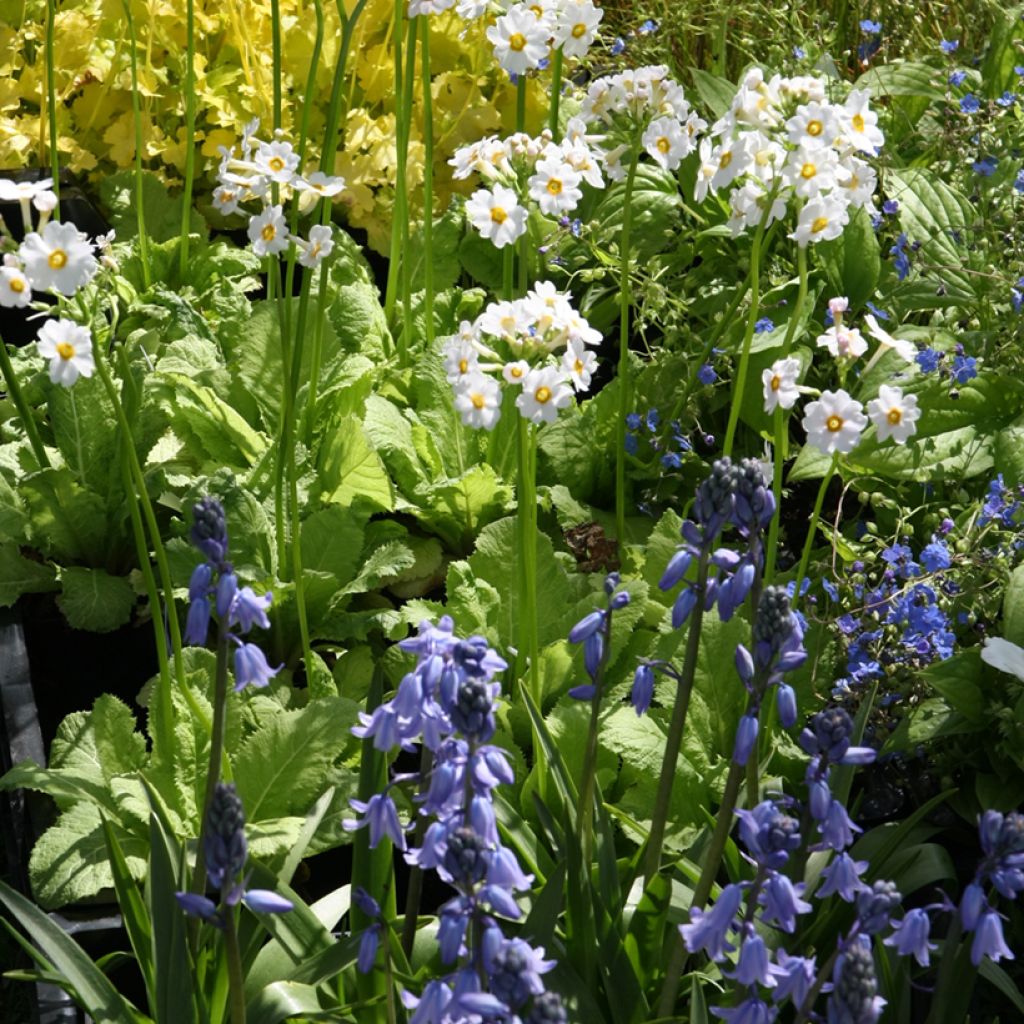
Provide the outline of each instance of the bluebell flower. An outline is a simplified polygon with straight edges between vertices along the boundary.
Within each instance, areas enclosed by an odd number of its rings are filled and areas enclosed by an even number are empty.
[[[721,959],[727,951],[732,951],[735,947],[728,942],[727,933],[731,929],[743,899],[743,888],[736,884],[729,884],[723,889],[710,910],[704,911],[694,908],[690,909],[690,923],[678,926],[687,950],[692,953],[702,949],[712,961]]]
[[[996,963],[1002,958],[1013,959],[1015,955],[1005,942],[1000,915],[991,908],[982,913],[975,929],[971,950],[971,962],[977,968],[983,959],[989,959]]]
[[[208,597],[200,596],[191,600],[187,616],[183,638],[185,645],[201,645],[205,643],[208,635],[211,612]],[[205,562],[200,568],[207,568]]]
[[[960,99],[959,104],[960,111],[966,114],[975,114],[980,108],[981,104],[977,97],[969,93]]]
[[[955,88],[960,86],[967,77],[966,71],[962,70],[956,70],[951,72],[948,78],[949,84]]]
[[[952,54],[959,48],[959,40],[942,40],[940,43],[940,48],[944,54]]]
[[[642,716],[648,709],[654,696],[655,676],[652,667],[646,663],[641,663],[636,669],[633,686],[631,692],[631,702],[638,716]]]
[[[755,322],[754,329],[755,333],[759,334],[772,331],[775,327],[774,323],[771,318],[766,317],[762,317]]]
[[[873,935],[885,929],[888,925],[892,915],[902,901],[902,896],[892,881],[876,880],[870,888],[866,888],[857,895],[856,906],[861,932],[865,935]]]
[[[885,945],[894,947],[899,955],[904,956],[913,955],[920,966],[927,967],[930,963],[930,952],[938,947],[933,943],[929,943],[931,921],[926,910],[916,908],[907,912],[901,920],[893,923],[893,933],[884,940]]]
[[[404,831],[400,823],[395,805],[391,797],[386,792],[372,795],[367,803],[351,797],[349,804],[358,812],[364,815],[363,820],[346,820],[343,824],[346,830],[353,831],[369,825],[370,847],[375,848],[383,838],[388,838],[397,847],[402,850],[406,849],[406,841]]]
[[[1024,77],[1024,66],[1018,65],[1013,67],[1014,73],[1018,75],[1018,77]]]
[[[526,1024],[568,1024],[568,1015],[560,996],[553,992],[545,992],[533,1000],[530,1015],[527,1019]]]
[[[272,678],[282,670],[283,663],[275,668],[271,668],[262,650],[254,644],[244,643],[234,638],[237,646],[234,654],[235,692],[240,691],[250,684],[259,688],[268,686]]]
[[[773,800],[764,800],[751,810],[740,809],[734,812],[739,820],[740,836],[751,858],[761,867],[778,870],[785,866],[791,853],[800,847],[799,821],[784,813]]]
[[[555,966],[555,962],[543,960],[543,951],[535,949],[522,939],[516,938],[503,941],[493,953],[484,955],[484,966],[489,976],[491,990],[496,997],[513,1009],[521,1008],[532,996],[541,995],[545,990],[541,975],[548,972]]]
[[[817,976],[816,961],[814,957],[790,956],[782,946],[777,950],[775,972],[776,984],[772,992],[772,1000],[779,1004],[788,998],[797,1009],[801,1008]]]
[[[844,851],[837,854],[821,874],[823,883],[817,891],[816,896],[821,899],[837,894],[844,902],[853,903],[858,894],[865,887],[859,876],[869,867],[867,861],[855,861]]]
[[[923,373],[929,373],[933,372],[937,369],[942,358],[942,353],[932,348],[926,348],[917,354],[915,359],[920,369]]]
[[[770,1006],[764,1002],[756,994],[751,996],[735,1007],[711,1007],[711,1013],[729,1024],[770,1024],[775,1019],[776,1011]]]
[[[759,729],[758,717],[753,714],[747,714],[741,717],[736,733],[732,759],[735,764],[742,766],[746,764],[756,743]]]
[[[759,895],[759,902],[763,908],[762,919],[766,924],[776,924],[783,932],[792,933],[796,931],[798,915],[809,913],[813,908],[811,904],[801,898],[804,888],[803,882],[795,885],[785,874],[771,871]]]
[[[190,531],[190,538],[193,544],[218,568],[224,563],[228,548],[228,535],[225,515],[223,507],[217,499],[210,497],[205,497],[192,506],[193,524]]]

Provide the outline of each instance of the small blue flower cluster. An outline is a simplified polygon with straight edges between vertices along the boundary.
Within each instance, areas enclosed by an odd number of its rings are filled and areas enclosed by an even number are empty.
[[[881,46],[882,23],[869,19],[862,19],[859,24],[860,30],[866,38],[859,44],[857,52],[859,61],[864,65],[877,53]]]
[[[179,892],[175,896],[182,910],[220,928],[225,927],[225,915],[240,902],[253,911],[265,913],[283,913],[294,908],[290,901],[270,890],[247,889],[245,880],[237,881],[244,870],[248,852],[244,829],[245,823],[244,808],[233,783],[217,782],[207,814],[207,829],[204,842],[204,855],[207,878],[221,895],[217,903],[201,893]]]
[[[889,249],[889,255],[893,257],[893,265],[899,281],[905,280],[910,271],[910,261],[907,253],[908,239],[905,233],[900,233],[895,244]]]
[[[272,669],[258,645],[244,642],[230,630],[237,627],[244,636],[256,625],[266,629],[271,626],[266,612],[272,601],[271,592],[259,596],[248,586],[240,587],[231,563],[227,561],[228,535],[223,506],[215,499],[206,497],[192,507],[193,525],[190,532],[191,541],[207,558],[193,570],[189,586],[190,603],[184,637],[186,644],[201,645],[206,642],[211,618],[211,598],[222,629],[235,645],[234,664],[237,692],[249,684],[264,688],[284,665]]]
[[[1015,531],[1019,526],[1017,515],[1021,507],[1021,503],[1004,481],[1003,474],[999,473],[989,484],[986,498],[978,518],[978,526],[984,526],[997,520],[1002,526]],[[1024,496],[1024,487],[1017,487],[1017,496]]]
[[[661,463],[665,469],[678,469],[682,464],[682,455],[692,450],[692,444],[684,432],[679,421],[673,420],[669,425],[669,436],[665,438],[660,430],[661,422],[660,412],[655,408],[651,408],[642,416],[638,413],[632,413],[626,416],[627,433],[625,440],[625,450],[632,455],[637,455],[639,448],[639,437],[646,434],[648,444],[653,451],[662,451],[660,458]],[[704,439],[708,443],[713,443],[714,438],[709,435]]]
[[[349,801],[363,817],[343,823],[348,830],[369,826],[371,847],[386,837],[405,852],[405,861],[422,869],[432,869],[458,893],[440,908],[438,936],[441,962],[454,968],[446,977],[429,981],[421,996],[405,993],[402,1000],[411,1011],[410,1024],[437,1024],[444,1020],[514,1020],[530,1006],[529,1024],[566,1021],[558,995],[546,993],[541,976],[555,965],[522,939],[506,939],[494,915],[518,920],[522,914],[514,893],[528,891],[533,876],[524,874],[513,851],[501,844],[493,804],[493,789],[515,779],[505,751],[489,742],[495,731],[495,708],[501,685],[494,677],[508,666],[481,636],[462,639],[453,634],[454,621],[446,615],[435,625],[423,621],[417,636],[400,642],[402,649],[417,655],[417,666],[403,677],[395,697],[362,718],[352,732],[385,752],[399,746],[410,751],[420,742],[434,755],[429,772],[398,775],[385,790],[366,801]],[[390,792],[392,785],[418,783],[418,814],[430,820],[420,848],[407,849],[406,836]],[[360,966],[368,971],[376,955],[379,921],[362,940]],[[371,917],[379,916],[379,907],[364,901]]]

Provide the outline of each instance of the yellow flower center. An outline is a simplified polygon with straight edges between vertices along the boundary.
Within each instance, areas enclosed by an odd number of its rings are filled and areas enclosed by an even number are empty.
[[[261,236],[264,241],[269,242],[275,238],[276,234],[276,227],[272,224],[266,224],[261,231]]]
[[[75,348],[70,342],[61,342],[56,345],[57,354],[64,360],[70,360],[75,354]]]
[[[534,13],[536,18],[539,20],[543,17],[544,12],[542,6],[538,4],[534,4],[530,6],[530,10]]]
[[[853,115],[851,122],[855,131],[859,132],[863,132],[865,128],[865,122],[863,117],[860,113]]]
[[[810,163],[803,163],[800,174],[806,180],[816,176],[817,171],[816,164]]]
[[[503,207],[493,207],[490,212],[491,221],[500,225],[507,219],[507,213]]]
[[[468,360],[464,359],[461,359],[458,364],[459,372],[463,374],[467,373],[468,369]]]
[[[778,391],[781,385],[781,379],[778,374],[774,374],[771,379],[770,386],[772,391]]]
[[[65,251],[61,249],[55,249],[48,255],[48,264],[51,269],[56,270],[62,269],[67,264],[67,255]]]
[[[485,399],[483,395],[479,393],[472,393],[470,396],[471,404],[478,410],[482,410],[485,406]]]
[[[822,121],[815,119],[808,122],[806,129],[807,133],[811,136],[814,137],[821,135],[824,127]]]
[[[902,419],[902,411],[898,408],[892,408],[887,415],[887,421],[892,425],[898,425]]]
[[[574,38],[580,38],[587,33],[587,27],[585,23],[577,23],[572,27],[571,33]]]
[[[857,189],[860,185],[859,179],[854,172],[846,183],[845,187],[851,190]]]
[[[577,358],[574,362],[574,371],[578,374],[582,374],[584,367],[583,361]]]
[[[725,170],[731,163],[733,156],[732,151],[727,151],[721,154],[719,165],[719,169]]]
[[[839,431],[843,427],[844,421],[840,416],[833,414],[826,422],[826,427],[829,431],[834,433]]]
[[[758,100],[756,104],[756,109],[759,111],[763,111],[767,108],[769,100],[767,96],[762,95]]]
[[[535,398],[538,403],[545,404],[551,399],[552,395],[551,390],[546,386],[540,386],[535,392]]]
[[[818,217],[811,223],[811,234],[817,234],[824,230],[828,225],[828,219],[825,217]]]
[[[524,49],[527,41],[525,36],[520,33],[513,33],[509,39],[509,47],[514,51],[518,52]]]
[[[20,278],[12,278],[9,282],[10,290],[18,294],[22,293],[25,289],[25,282]]]
[[[512,366],[509,370],[510,376],[515,379],[520,379],[523,374],[522,368],[518,366]]]
[[[563,188],[562,182],[558,179],[553,178],[548,181],[546,188],[551,195],[557,195],[561,193]]]
[[[671,145],[669,139],[664,136],[660,136],[656,142],[656,147],[662,154],[666,154],[669,152]]]
[[[284,169],[285,163],[283,159],[278,156],[273,156],[268,162],[269,167],[274,173],[278,173]]]

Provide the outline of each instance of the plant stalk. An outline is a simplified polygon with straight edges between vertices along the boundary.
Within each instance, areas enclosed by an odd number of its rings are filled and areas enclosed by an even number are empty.
[[[433,146],[434,142],[432,112],[429,16],[422,13],[419,17],[421,32],[421,53],[423,121],[423,137],[425,149],[423,179],[424,308],[425,336],[428,349],[432,349],[434,338],[434,288],[432,238],[433,218]]]
[[[185,99],[186,127],[185,169],[182,205],[181,238],[179,252],[179,276],[183,281],[187,272],[189,256],[191,213],[195,167],[195,139],[196,105],[194,59],[195,53],[194,0],[186,0],[186,33],[187,39],[186,54]]]
[[[51,465],[36,424],[17,379],[5,343],[0,336],[0,368],[7,393],[15,405],[40,469],[49,469]]]
[[[801,598],[801,590],[808,566],[817,528],[817,524],[828,487],[836,470],[838,462],[838,455],[833,455],[830,467],[823,477],[817,493],[813,510],[809,522],[808,532],[804,545],[795,581],[794,592],[791,601],[791,607],[796,610]]]

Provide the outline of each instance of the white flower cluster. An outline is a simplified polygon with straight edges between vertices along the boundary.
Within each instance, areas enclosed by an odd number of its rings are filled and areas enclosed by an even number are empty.
[[[870,421],[874,424],[879,442],[890,439],[902,446],[916,431],[916,423],[921,414],[915,395],[904,395],[900,387],[881,385],[877,398],[867,402],[867,417],[861,404],[842,389],[835,392],[827,390],[805,407],[802,425],[808,436],[808,442],[826,454],[851,452],[859,442],[861,434]],[[772,414],[776,408],[789,409],[794,406],[802,389],[798,384],[801,362],[790,356],[776,361],[762,373],[762,381],[765,413]],[[817,345],[828,349],[834,358],[850,363],[867,351],[868,344],[858,328],[843,325],[843,313],[848,309],[848,299],[838,296],[828,302],[834,324],[817,338]],[[917,351],[910,341],[893,337],[879,326],[874,316],[870,314],[864,318],[868,331],[880,344],[868,365],[869,368],[890,348],[911,364]]]
[[[691,110],[682,87],[669,76],[668,68],[662,65],[651,65],[602,77],[590,84],[579,115],[588,128],[598,128],[602,165],[609,178],[618,181],[626,177],[622,159],[631,155],[638,132],[642,132],[639,144],[664,170],[675,171],[683,159],[696,149],[699,136],[707,127],[707,123]]]
[[[573,391],[588,391],[596,364],[596,356],[589,347],[599,345],[602,336],[574,309],[567,294],[558,291],[552,282],[540,282],[521,299],[491,303],[474,322],[463,321],[458,334],[450,338],[444,346],[444,367],[455,394],[454,403],[464,425],[491,430],[500,419],[502,402],[501,382],[520,389],[515,401],[521,415],[533,423],[553,422],[572,399]]]
[[[569,122],[564,140],[559,144],[554,143],[550,131],[546,130],[537,138],[519,132],[503,140],[492,136],[458,149],[450,161],[455,179],[466,179],[475,171],[492,186],[475,191],[465,205],[467,217],[480,234],[499,248],[513,243],[526,231],[528,214],[527,199],[531,200],[546,217],[562,218],[573,212],[583,195],[580,185],[585,183],[599,189],[604,183],[597,156],[588,144],[583,123],[574,117]]]
[[[734,236],[764,220],[766,225],[785,217],[792,201],[797,210],[796,228],[788,235],[800,245],[838,237],[849,220],[849,210],[862,207],[872,210],[878,177],[866,158],[876,155],[885,141],[875,113],[869,109],[869,93],[854,89],[842,105],[826,101],[824,81],[806,76],[786,78],[776,75],[766,81],[761,70],[754,67],[745,77],[728,112],[713,125],[709,136],[701,144],[695,199],[701,203],[709,192],[729,188],[730,227]]]
[[[506,72],[517,76],[543,67],[550,58],[552,50],[560,48],[565,57],[583,58],[596,37],[603,11],[588,0],[536,0],[532,3],[517,3],[510,6],[485,32],[493,46],[495,58]],[[476,18],[486,13],[488,4],[462,1],[457,10],[463,17]],[[423,0],[410,0],[410,16],[414,6],[427,6]],[[439,10],[441,4],[434,2],[428,6]]]
[[[299,172],[299,157],[290,143],[279,138],[269,142],[255,138],[260,122],[255,119],[244,127],[239,156],[233,149],[220,148],[221,160],[218,172],[218,184],[213,193],[213,204],[224,215],[243,212],[240,204],[259,200],[262,211],[250,215],[248,233],[254,252],[261,257],[281,253],[294,243],[299,251],[298,262],[306,268],[316,268],[333,249],[332,230],[328,225],[315,225],[310,230],[308,239],[290,234],[283,205],[294,192],[300,193],[300,210],[307,210],[321,199],[335,197],[347,187],[343,178],[328,176],[319,171],[304,175]],[[278,202],[273,200],[276,185]]]

